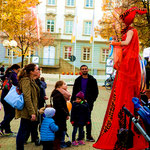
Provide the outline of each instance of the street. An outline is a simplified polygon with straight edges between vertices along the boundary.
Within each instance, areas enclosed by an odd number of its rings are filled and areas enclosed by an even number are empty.
[[[92,136],[93,136],[96,141],[99,135],[106,109],[110,93],[110,90],[106,90],[105,87],[99,87],[99,95],[96,102],[95,101],[94,108],[92,114]],[[16,148],[16,143],[15,145],[16,139],[15,137],[0,137],[0,143],[1,147],[0,149],[3,150],[15,150]],[[86,144],[84,145],[79,146],[75,147],[72,146],[68,148],[65,148],[65,150],[69,150],[73,149],[78,150],[91,150],[95,149],[92,146],[93,142],[86,142]],[[27,144],[23,147],[25,147],[25,150],[41,150],[42,148],[42,146],[35,146],[34,143],[30,143],[30,139],[29,139]],[[13,132],[17,132],[18,131],[20,119],[14,119],[11,123],[11,128]],[[67,122],[67,126],[68,130],[67,132],[71,139],[72,130],[72,126],[69,120]],[[48,87],[46,91],[47,93],[48,98],[54,87],[54,85],[48,85]],[[2,121],[3,117],[3,110],[1,110],[0,113],[0,121]],[[72,86],[69,86],[68,89],[71,93],[72,91]],[[49,100],[47,100],[47,104],[49,104]],[[66,141],[68,140],[66,137]]]

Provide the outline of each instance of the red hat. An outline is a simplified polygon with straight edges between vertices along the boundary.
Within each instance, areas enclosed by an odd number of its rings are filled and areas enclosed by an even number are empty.
[[[84,100],[84,93],[81,91],[77,93],[76,97],[80,98],[80,99]]]
[[[141,15],[147,13],[147,9],[146,8],[142,8],[142,9],[135,7],[133,7],[127,10],[121,15],[120,14],[120,19],[122,19],[124,23],[128,26],[132,23],[135,17],[136,13],[140,14]]]

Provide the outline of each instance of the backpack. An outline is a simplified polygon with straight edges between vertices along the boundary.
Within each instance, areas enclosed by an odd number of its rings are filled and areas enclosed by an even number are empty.
[[[2,89],[5,90],[9,91],[12,86],[12,82],[11,79],[12,73],[8,76],[10,77],[5,77],[5,80],[3,82]]]

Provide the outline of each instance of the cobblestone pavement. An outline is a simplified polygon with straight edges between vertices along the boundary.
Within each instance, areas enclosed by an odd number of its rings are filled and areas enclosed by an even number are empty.
[[[97,139],[99,135],[103,120],[107,105],[110,93],[111,92],[107,90],[106,91],[104,87],[99,87],[99,95],[96,102],[95,103],[94,108],[92,112],[92,135],[97,141]],[[0,150],[15,150],[16,148],[16,143],[15,145],[16,139],[15,137],[0,137],[0,143],[1,147]],[[64,148],[64,150],[94,150],[94,148],[92,146],[93,142],[84,142],[87,144],[80,146],[74,147],[72,146],[68,148]],[[42,150],[42,146],[36,146],[32,143],[30,143],[30,138],[28,141],[28,144],[25,145],[25,150]],[[12,131],[16,132],[18,131],[20,119],[15,120],[15,118],[11,123],[11,125]],[[67,124],[68,131],[67,131],[71,139],[72,127],[69,121],[67,121],[68,126]],[[48,85],[47,92],[47,96],[50,96],[50,94],[53,89],[54,85]],[[3,117],[3,110],[1,110],[0,113],[0,122],[2,121]],[[72,91],[72,86],[69,86],[68,89],[71,93]],[[49,103],[49,100],[46,102]],[[68,140],[67,138],[66,141]]]

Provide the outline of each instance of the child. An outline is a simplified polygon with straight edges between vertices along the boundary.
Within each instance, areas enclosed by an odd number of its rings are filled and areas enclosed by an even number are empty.
[[[70,97],[71,95],[67,89],[67,85],[63,80],[63,85],[61,87],[57,88],[58,91],[63,94],[64,98],[66,101],[66,102],[70,100]],[[65,139],[66,131],[63,131],[62,135],[61,136],[61,141],[60,146],[61,148],[65,148],[68,147],[66,143],[65,144]]]
[[[89,108],[87,103],[84,99],[84,93],[80,91],[81,92],[77,93],[76,97],[76,101],[75,102],[74,101],[72,105],[71,116],[71,124],[73,125],[72,140],[72,145],[74,146],[83,145],[86,143],[82,140],[83,138],[83,128],[85,125],[90,123],[89,120]],[[75,139],[77,131],[78,128],[79,130],[79,134],[78,143]]]
[[[66,147],[65,143],[63,137],[64,139],[64,131],[67,131],[67,124],[66,122],[69,118],[69,112],[67,108],[67,103],[66,105],[67,99],[68,101],[70,97],[70,93],[67,90],[67,86],[65,82],[63,81],[57,81],[55,85],[55,89],[53,91],[51,95],[53,104],[53,106],[56,110],[56,116],[55,114],[54,119],[59,128],[59,130],[60,131],[56,132],[55,137],[54,146],[55,150],[60,150],[62,146],[63,147]]]
[[[49,107],[44,110],[45,117],[42,123],[40,131],[41,142],[43,146],[43,150],[53,150],[53,142],[55,138],[55,132],[58,131],[58,126],[57,126],[52,118],[55,114],[55,112],[56,112],[54,108],[51,108]]]

